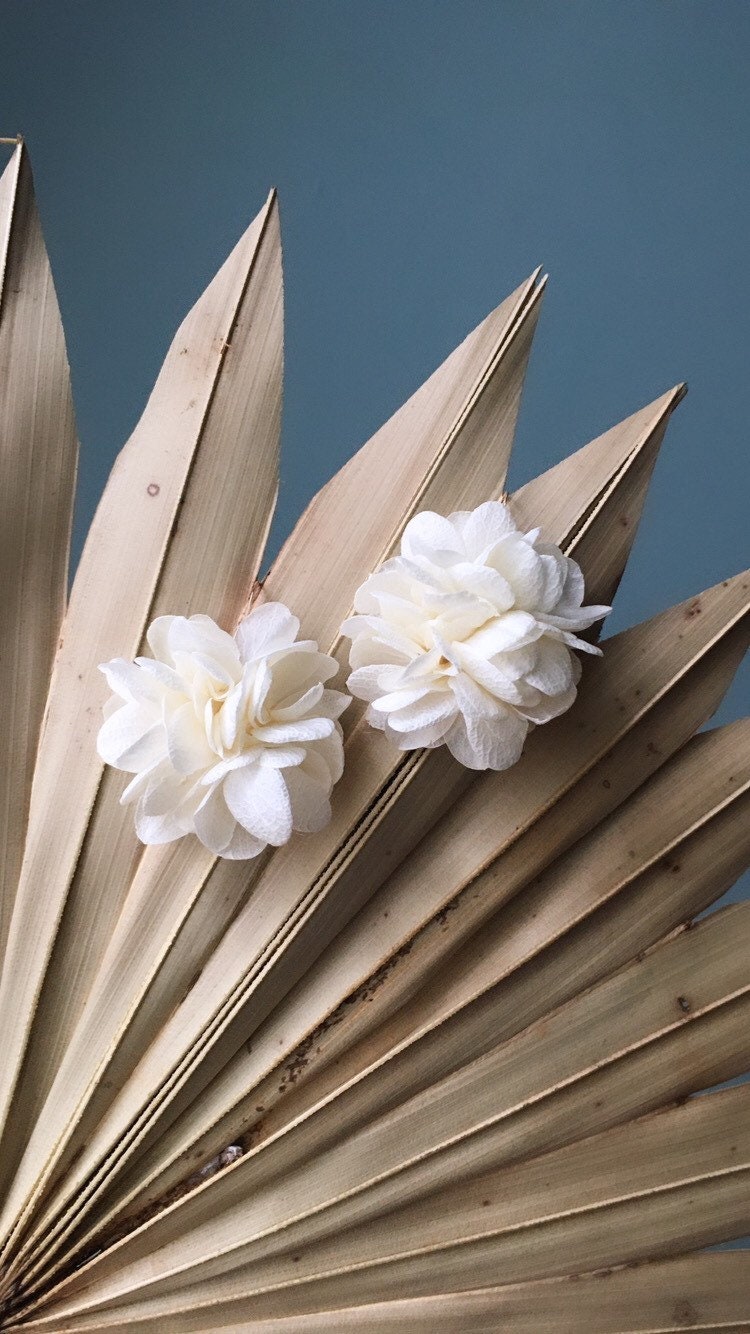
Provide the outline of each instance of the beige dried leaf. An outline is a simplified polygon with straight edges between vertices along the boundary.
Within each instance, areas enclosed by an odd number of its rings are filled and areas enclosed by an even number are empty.
[[[0,798],[5,948],[0,1008],[4,1045],[0,1082],[0,1329],[155,1331],[506,1330],[523,1334],[633,1334],[684,1328],[750,1329],[750,1267],[746,1254],[697,1252],[750,1230],[748,1087],[702,1094],[750,1066],[750,906],[734,906],[695,924],[750,861],[750,752],[747,722],[699,732],[720,702],[749,640],[750,576],[740,575],[604,642],[604,656],[587,664],[575,708],[532,735],[520,763],[506,773],[467,773],[442,751],[395,753],[354,704],[345,717],[347,767],[329,827],[244,864],[218,860],[193,840],[143,849],[120,802],[121,776],[105,770],[93,746],[104,692],[98,662],[137,653],[155,614],[205,612],[230,630],[251,599],[283,600],[302,616],[303,632],[344,661],[338,629],[364,576],[392,552],[409,517],[425,507],[447,512],[501,496],[543,284],[536,273],[493,312],[311,502],[261,588],[256,580],[276,495],[281,390],[282,308],[279,220],[273,195],[178,331],[141,422],[119,458],[93,524],[63,621],[76,443],[62,335],[36,216],[26,153],[20,145],[0,182],[0,408],[7,550],[0,619],[12,680]],[[582,565],[589,601],[609,602],[624,572],[667,421],[684,391],[677,386],[510,497],[518,524],[539,527]]]

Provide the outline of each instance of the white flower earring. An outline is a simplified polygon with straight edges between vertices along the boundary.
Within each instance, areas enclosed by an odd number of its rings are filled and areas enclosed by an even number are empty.
[[[581,668],[572,648],[595,654],[601,651],[575,634],[593,625],[612,610],[605,606],[583,606],[584,580],[579,566],[552,544],[540,540],[540,530],[520,533],[506,504],[490,500],[473,511],[443,516],[427,511],[416,515],[404,529],[400,555],[387,561],[359,587],[354,601],[355,614],[342,625],[342,633],[351,639],[349,691],[369,704],[367,719],[402,750],[446,745],[459,763],[476,770],[508,768],[519,759],[528,730],[563,713],[574,701]]]
[[[101,667],[114,694],[105,707],[105,721],[98,735],[98,753],[107,763],[135,775],[120,800],[135,804],[136,832],[143,843],[167,843],[190,832],[219,857],[238,859],[254,858],[268,845],[283,845],[294,831],[317,832],[330,820],[330,793],[343,770],[343,740],[338,718],[351,701],[343,692],[323,687],[338,671],[338,664],[312,641],[297,641],[300,623],[282,603],[264,603],[251,611],[232,637],[207,616],[161,616],[153,622],[146,636],[154,658],[117,659]]]

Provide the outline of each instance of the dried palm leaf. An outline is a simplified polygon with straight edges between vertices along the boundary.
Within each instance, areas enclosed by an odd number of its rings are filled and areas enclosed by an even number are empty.
[[[685,1328],[750,1329],[750,1269],[743,1253],[701,1253],[750,1229],[748,1088],[704,1093],[750,1066],[750,907],[736,906],[695,923],[750,862],[750,735],[745,721],[701,732],[723,697],[750,636],[750,576],[740,575],[604,642],[604,657],[587,665],[575,708],[532,735],[519,763],[503,773],[466,771],[443,749],[396,752],[355,703],[345,716],[346,769],[328,827],[245,862],[218,858],[190,836],[160,848],[138,843],[117,773],[105,768],[94,747],[105,690],[96,666],[107,657],[137,655],[154,615],[205,613],[231,631],[249,606],[277,600],[302,611],[304,631],[344,664],[339,628],[363,579],[396,549],[407,520],[427,507],[443,513],[501,497],[543,284],[536,273],[491,314],[315,498],[263,582],[258,573],[276,495],[281,394],[282,298],[278,209],[273,195],[178,331],[143,417],[114,467],[64,609],[76,443],[63,343],[22,144],[0,180],[0,407],[7,549],[0,608],[12,699],[2,773],[3,869],[0,1109],[0,1328],[61,1331],[552,1330],[616,1334]],[[682,387],[676,387],[508,498],[518,525],[539,528],[583,567],[589,601],[611,600],[629,556],[656,456]]]

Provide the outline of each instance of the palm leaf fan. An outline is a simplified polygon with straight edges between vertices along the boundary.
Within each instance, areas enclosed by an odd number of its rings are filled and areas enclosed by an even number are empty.
[[[312,501],[264,581],[258,573],[276,496],[282,372],[282,280],[278,208],[273,194],[177,332],[142,418],[110,476],[67,601],[67,561],[77,447],[63,337],[22,143],[0,179],[0,410],[4,562],[0,615],[8,710],[2,736],[0,1219],[2,1329],[53,1331],[515,1331],[626,1332],[750,1328],[750,1264],[743,1252],[704,1249],[750,1230],[750,1087],[718,1088],[750,1065],[750,906],[739,905],[702,917],[750,860],[750,735],[745,721],[704,732],[747,645],[750,578],[740,575],[604,642],[604,656],[586,663],[576,706],[533,734],[512,770],[472,772],[443,748],[397,751],[355,703],[344,716],[346,767],[328,826],[245,861],[217,857],[192,835],[158,847],[138,842],[119,773],[105,766],[95,748],[106,688],[98,663],[139,654],[155,616],[204,614],[231,632],[248,609],[274,600],[302,610],[304,633],[344,664],[340,627],[363,580],[396,550],[407,521],[426,508],[445,515],[501,496],[543,284],[536,273],[497,308]],[[541,531],[582,566],[589,602],[608,602],[618,588],[678,386],[509,497],[515,522]]]

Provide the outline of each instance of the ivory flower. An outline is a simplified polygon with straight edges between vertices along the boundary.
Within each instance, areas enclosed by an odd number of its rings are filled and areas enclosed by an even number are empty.
[[[135,803],[136,833],[145,844],[165,843],[192,832],[217,856],[235,859],[255,858],[267,845],[283,845],[294,831],[317,832],[330,820],[330,794],[343,769],[342,733],[337,719],[350,701],[344,693],[323,686],[338,671],[338,664],[312,641],[296,641],[300,622],[279,602],[255,607],[231,636],[207,616],[161,616],[153,622],[146,637],[154,656],[115,660],[101,667],[114,694],[105,707],[105,721],[98,735],[98,753],[109,764],[135,775],[123,793],[122,803]]]
[[[457,512],[446,518],[428,511],[417,515],[404,529],[400,555],[385,562],[356,592],[355,613],[341,628],[351,640],[349,690],[369,703],[367,718],[402,751],[445,744],[458,761],[472,769],[506,769],[518,760],[530,725],[545,723],[568,709],[575,699],[581,664],[571,651],[601,652],[574,633],[590,627],[610,611],[606,606],[582,606],[584,586],[580,567],[552,544],[540,539],[540,530],[520,533],[506,504],[490,501],[469,512]]]

